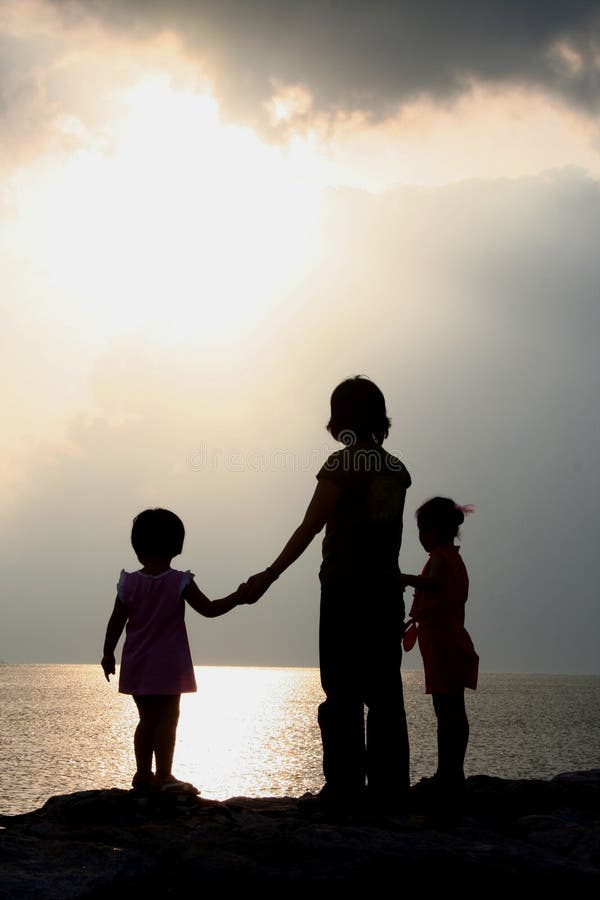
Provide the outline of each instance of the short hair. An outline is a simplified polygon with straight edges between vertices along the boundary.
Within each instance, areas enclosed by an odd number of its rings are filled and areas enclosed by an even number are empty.
[[[464,511],[451,498],[433,497],[416,510],[417,524],[419,528],[427,528],[434,527],[443,538],[454,538],[458,533],[460,525],[464,522]]]
[[[134,518],[131,533],[131,543],[136,554],[162,558],[171,558],[182,552],[185,533],[183,522],[176,514],[168,510],[160,508],[146,509]]]
[[[356,375],[341,382],[333,391],[330,402],[331,414],[327,429],[335,439],[349,445],[356,441],[372,435],[380,445],[388,435],[391,422],[387,415],[384,395],[374,382],[362,375]]]

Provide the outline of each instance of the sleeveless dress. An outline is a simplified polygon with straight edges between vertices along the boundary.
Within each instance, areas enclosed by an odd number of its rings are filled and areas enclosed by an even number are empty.
[[[430,562],[433,555],[443,558],[447,575],[443,590],[434,592],[416,589],[410,615],[418,624],[417,635],[424,666],[426,693],[455,693],[465,688],[476,689],[477,683],[479,658],[468,633],[464,627],[465,604],[468,596],[468,575],[457,546],[441,546],[432,551],[421,575],[429,576]]]
[[[184,617],[186,605],[181,593],[194,577],[191,571],[168,570],[155,576],[138,572],[128,573],[122,570],[117,587],[118,597],[128,611],[125,643],[123,649],[119,677],[119,689],[121,693],[141,695],[171,695],[196,691],[196,684]]]

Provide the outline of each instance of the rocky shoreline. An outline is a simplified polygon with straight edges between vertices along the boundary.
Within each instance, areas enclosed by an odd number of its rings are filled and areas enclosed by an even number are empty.
[[[242,887],[283,889],[349,886],[402,890],[403,886],[460,888],[464,892],[517,885],[576,889],[595,896],[600,886],[600,769],[559,775],[550,780],[516,780],[471,776],[460,809],[449,811],[415,801],[404,814],[379,814],[358,811],[342,814],[325,813],[294,798],[233,798],[222,803],[205,801],[190,795],[145,797],[119,789],[82,792],[50,798],[40,810],[16,816],[0,816],[0,899],[9,900],[85,900],[125,898],[142,893],[144,899],[188,896],[191,889]]]

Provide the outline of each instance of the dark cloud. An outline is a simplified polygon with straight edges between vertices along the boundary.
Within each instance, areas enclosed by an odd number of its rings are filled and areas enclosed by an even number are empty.
[[[259,0],[81,0],[53,0],[71,23],[88,13],[115,27],[146,35],[154,30],[169,29],[179,34],[190,51],[217,72],[217,89],[228,107],[252,116],[261,110],[261,102],[271,95],[273,81],[307,84],[320,108],[358,108],[383,116],[405,99],[425,91],[443,99],[459,93],[473,79],[515,82],[543,87],[594,109],[600,98],[600,70],[597,59],[600,36],[600,5],[597,0],[473,0],[420,0]],[[562,55],[555,49],[558,43],[566,50]]]

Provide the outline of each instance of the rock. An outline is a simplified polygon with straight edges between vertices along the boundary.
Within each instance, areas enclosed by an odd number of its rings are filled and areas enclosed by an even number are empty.
[[[565,773],[551,780],[513,780],[476,776],[469,779],[460,809],[415,806],[405,814],[381,815],[358,810],[338,816],[309,808],[294,798],[237,798],[221,803],[194,797],[142,797],[121,789],[89,791],[50,798],[41,809],[22,815],[0,817],[0,900],[130,900],[133,891],[142,892],[145,900],[187,897],[192,884],[222,888],[270,887],[282,889],[343,885],[374,889],[390,885],[428,887],[440,884],[481,890],[516,885],[597,891],[600,884],[600,769],[589,772]]]

